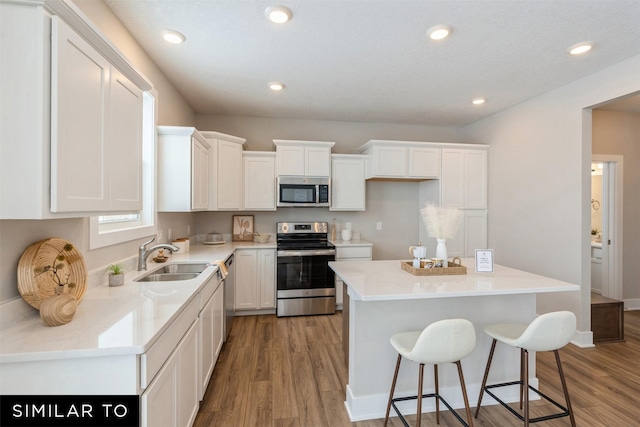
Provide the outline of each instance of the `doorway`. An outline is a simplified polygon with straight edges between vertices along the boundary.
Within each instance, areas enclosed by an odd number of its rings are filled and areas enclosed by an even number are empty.
[[[622,156],[602,155],[592,155],[591,182],[591,282],[592,292],[611,298],[622,300],[622,229],[623,225],[622,216],[622,189],[623,183],[622,178],[623,160]]]

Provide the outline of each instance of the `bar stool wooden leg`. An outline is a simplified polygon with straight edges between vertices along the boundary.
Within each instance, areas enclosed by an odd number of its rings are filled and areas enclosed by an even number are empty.
[[[439,395],[439,391],[438,370],[438,365],[434,365],[434,372],[435,392],[436,396],[440,396]],[[440,410],[439,402],[440,398],[436,397],[435,401],[436,409],[436,421],[438,425],[440,420],[439,413],[439,408]]]
[[[479,413],[484,392],[488,377],[489,372],[497,341],[496,339],[493,339],[484,375],[481,386],[476,410],[475,414],[475,418],[477,418]]]
[[[576,426],[568,391],[561,363],[559,352],[558,350],[554,350],[555,356],[563,390],[570,419],[571,425],[572,427]]]
[[[419,367],[419,381],[418,385],[417,406],[417,426],[420,426],[421,422],[422,404],[423,381],[424,373],[424,364],[420,364]]]
[[[473,423],[467,394],[466,389],[463,373],[460,360],[454,363],[457,365],[459,377],[461,385],[467,418],[469,427],[473,427]]]
[[[524,349],[520,349],[520,408],[522,411],[523,407],[523,400],[525,395],[524,380]]]
[[[398,354],[396,366],[392,382],[386,413],[384,422],[383,426],[386,427],[388,422],[393,397],[397,379],[401,362],[402,356]]]
[[[530,420],[529,413],[529,362],[528,351],[524,349],[524,391],[525,395],[524,402],[524,427],[529,427],[529,418]]]

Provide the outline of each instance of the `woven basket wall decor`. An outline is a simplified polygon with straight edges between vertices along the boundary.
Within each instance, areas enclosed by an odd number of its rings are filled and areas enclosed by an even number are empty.
[[[69,242],[60,238],[49,238],[30,245],[24,252],[20,259],[18,267],[18,290],[25,301],[38,310],[44,300],[58,294],[59,288],[48,269],[55,265],[58,266],[58,275],[64,281],[75,284],[76,286],[63,290],[67,293],[74,296],[78,303],[82,300],[86,290],[87,274],[86,265],[82,254]],[[58,257],[64,258],[59,261]]]

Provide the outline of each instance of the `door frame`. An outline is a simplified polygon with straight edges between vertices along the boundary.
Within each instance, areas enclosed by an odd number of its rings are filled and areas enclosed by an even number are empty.
[[[602,218],[607,217],[606,233],[603,237],[603,269],[606,275],[606,286],[603,286],[603,294],[610,298],[622,300],[623,296],[622,274],[623,268],[623,155],[616,155],[592,154],[592,162],[608,163],[608,177],[603,177],[603,190],[608,192],[607,202],[602,205],[608,210]]]

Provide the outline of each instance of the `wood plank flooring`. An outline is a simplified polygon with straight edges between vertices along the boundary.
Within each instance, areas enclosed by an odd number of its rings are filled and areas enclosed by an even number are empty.
[[[221,353],[195,423],[195,427],[345,427],[382,427],[383,419],[351,423],[344,406],[345,387],[347,376],[341,344],[342,316],[338,313],[331,316],[277,318],[273,315],[236,317],[228,340]],[[596,348],[581,349],[569,344],[560,352],[578,427],[623,427],[640,426],[640,311],[627,311],[625,315],[625,342],[598,344]],[[537,369],[542,391],[562,403],[563,398],[553,353],[537,353]],[[474,426],[521,426],[520,422],[498,405],[482,407]],[[531,407],[532,416],[544,415],[554,411],[550,404],[536,400]],[[459,426],[459,422],[446,411],[441,413],[440,427]],[[570,426],[570,420],[566,417],[537,424],[546,427]],[[421,426],[437,426],[434,413],[424,413]],[[398,427],[403,424],[394,416],[388,426]],[[415,416],[409,416],[408,421],[415,424]]]

